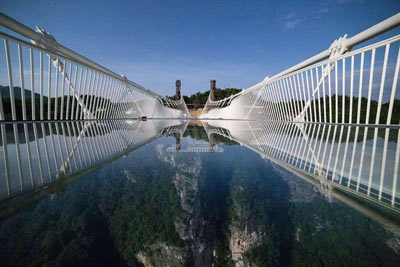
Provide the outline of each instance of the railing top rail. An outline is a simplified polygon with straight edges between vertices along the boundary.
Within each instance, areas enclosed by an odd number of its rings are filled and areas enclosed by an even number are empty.
[[[344,40],[343,46],[350,51],[352,47],[368,40],[394,28],[400,25],[400,12],[395,15],[359,33],[352,37]],[[329,57],[332,49],[329,48],[312,57],[270,78],[274,79],[285,75],[308,66],[318,62],[325,59]]]
[[[134,82],[129,80],[97,63],[79,54],[57,42],[51,47],[56,52],[80,63],[109,75],[119,80],[124,81],[130,85],[135,87],[144,93],[151,96],[156,97],[162,98],[162,97],[146,88]],[[41,34],[37,32],[32,29],[0,12],[0,25],[13,31],[33,41],[46,47],[49,46],[49,41]]]
[[[396,27],[400,26],[400,12],[391,17],[357,34],[350,38],[344,38],[342,41],[341,46],[348,51],[353,47],[370,39],[379,35]],[[277,74],[272,77],[264,79],[263,81],[239,92],[234,97],[245,94],[263,87],[268,84],[271,80],[275,80],[284,76],[302,69],[326,59],[331,55],[332,49],[334,47],[331,47],[304,61],[299,63],[292,67]]]

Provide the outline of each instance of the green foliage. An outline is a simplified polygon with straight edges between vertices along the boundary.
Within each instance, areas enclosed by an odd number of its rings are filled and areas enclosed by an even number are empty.
[[[181,241],[176,233],[173,219],[181,213],[179,198],[171,179],[174,173],[167,164],[161,164],[154,168],[154,152],[141,153],[142,157],[134,158],[131,164],[119,161],[108,165],[106,169],[98,171],[87,177],[71,184],[60,194],[48,197],[26,208],[15,215],[0,222],[0,256],[3,266],[125,266],[127,261],[132,267],[139,264],[135,256],[138,251],[144,249],[146,245],[158,242],[164,242],[168,244],[179,245]],[[136,178],[134,182],[130,181],[122,171],[127,169]]]
[[[277,247],[278,241],[277,242],[277,237],[273,235],[267,235],[263,241],[261,245],[245,253],[245,257],[249,260],[250,263],[256,263],[257,266],[279,266],[279,248]]]
[[[381,266],[383,262],[385,266],[394,266],[398,265],[398,256],[384,242],[389,236],[388,232],[371,219],[361,214],[349,207],[339,203],[330,203],[320,195],[309,203],[294,203],[292,209],[293,219],[299,239],[291,253],[292,257],[293,265],[298,266]]]
[[[213,259],[214,266],[234,266],[229,248],[229,241],[232,229],[259,233],[260,243],[245,253],[245,261],[261,266],[397,266],[400,258],[385,243],[391,236],[385,228],[350,207],[335,202],[331,203],[318,194],[309,202],[290,202],[291,189],[288,184],[289,179],[299,191],[295,176],[279,172],[255,153],[238,146],[224,146],[226,153],[193,154],[179,153],[174,158],[175,166],[158,158],[155,147],[157,142],[138,150],[124,158],[114,162],[84,178],[69,184],[64,190],[30,205],[14,215],[0,221],[0,257],[4,266],[139,266],[136,256],[139,251],[150,253],[149,246],[160,242],[183,249],[187,254],[191,253],[193,243],[206,244],[205,252],[215,253]],[[179,165],[188,166],[200,159],[202,168],[197,178],[198,190],[187,194],[193,199],[193,214],[189,214],[181,209],[180,197],[173,182]],[[189,241],[180,239],[175,228],[177,217],[192,228],[194,239]],[[204,132],[197,136],[202,139]]]
[[[114,241],[110,234],[106,220],[96,206],[95,196],[86,191],[89,187],[96,186],[96,181],[90,180],[81,180],[77,187],[73,186],[67,189],[65,193],[58,196],[49,197],[28,208],[9,219],[1,222],[0,233],[1,238],[0,243],[0,256],[3,266],[84,266],[92,265],[103,266],[108,266],[113,263],[118,266],[124,265],[113,245]]]
[[[117,247],[123,257],[129,262],[136,258],[136,253],[146,248],[144,246],[159,242],[164,242],[168,244],[176,246],[180,244],[180,240],[175,230],[174,221],[174,217],[181,213],[179,198],[174,186],[171,182],[171,178],[173,174],[166,164],[161,164],[156,169],[147,164],[133,164],[136,170],[131,174],[138,178],[135,184],[124,191],[118,201],[118,205],[110,220],[110,224],[111,230],[117,241]]]
[[[291,236],[292,230],[288,199],[290,194],[287,184],[261,159],[247,159],[245,156],[242,160],[236,163],[232,179],[230,183],[231,191],[230,219],[235,227],[243,228],[243,223],[246,227],[248,232],[256,231],[262,237],[261,244],[247,251],[244,256],[250,263],[254,263],[258,266],[274,266],[285,265],[289,263],[289,259],[285,256],[290,249],[291,243]]]
[[[187,96],[183,96],[184,100],[185,100],[186,104],[195,104],[202,105],[206,104],[210,92],[209,90],[202,93],[200,92],[193,94],[189,97]],[[228,88],[222,89],[216,88],[215,94],[216,100],[220,100],[235,94],[240,93],[241,89],[232,88]]]
[[[360,99],[356,96],[354,96],[351,102],[349,96],[345,96],[343,101],[343,96],[334,94],[336,95],[322,97],[312,100],[306,115],[309,120],[327,122],[349,123],[350,121],[353,123],[357,123],[359,115],[359,123],[364,124],[368,120],[369,123],[375,124],[378,110],[378,101],[372,99],[369,104],[370,108],[369,116],[367,118],[368,99],[364,97]],[[266,100],[261,100],[266,105],[276,105],[276,108],[282,107],[283,109],[296,114],[305,106],[305,101],[294,101],[286,102],[270,103]],[[393,105],[391,124],[400,124],[400,99],[395,99]],[[381,108],[378,123],[381,124],[386,124],[388,118],[389,102],[381,104]],[[350,104],[352,104],[352,114],[350,117]],[[343,103],[344,102],[345,106],[343,111]],[[344,114],[344,121],[343,118],[343,112]]]
[[[56,113],[56,102],[57,104],[57,118],[60,119],[62,112],[64,118],[72,116],[74,119],[78,113],[78,118],[79,120],[82,111],[81,107],[73,96],[51,97],[43,96],[43,115],[44,119],[47,119],[49,115],[49,101],[50,103],[50,118],[54,120]],[[2,97],[2,101],[5,120],[12,120],[12,111],[10,94],[8,85],[5,87],[0,85],[0,90]],[[111,103],[109,99],[107,99],[93,95],[80,95],[81,100],[89,107],[91,103],[102,103],[102,105],[107,106],[111,109],[115,109],[119,108],[119,104]],[[18,120],[23,120],[22,96],[21,87],[14,87],[15,106],[16,118]],[[25,97],[26,119],[29,120],[33,120],[31,90],[24,89]],[[40,117],[40,94],[35,93],[34,97],[35,117],[37,121]],[[100,107],[97,110],[97,105],[92,104],[91,111],[94,114],[99,114],[103,112]],[[70,104],[70,110],[67,109],[68,100]],[[72,110],[72,104],[74,101],[74,110]]]

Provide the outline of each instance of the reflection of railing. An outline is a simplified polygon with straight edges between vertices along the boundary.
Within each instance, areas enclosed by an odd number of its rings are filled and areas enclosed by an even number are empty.
[[[131,118],[143,116],[158,118],[176,118],[190,115],[183,101],[170,101],[129,80],[124,76],[119,75],[76,53],[61,45],[48,33],[40,28],[35,31],[0,13],[0,25],[5,27],[30,39],[33,44],[24,41],[4,33],[0,33],[0,39],[4,40],[5,63],[0,70],[0,80],[5,82],[0,89],[0,120],[63,120]]]
[[[211,132],[225,136],[255,151],[264,157],[282,166],[293,169],[314,178],[321,184],[322,188],[329,188],[334,187],[367,199],[400,212],[400,185],[397,180],[400,175],[400,128],[384,127],[377,128],[346,125],[302,124],[286,122],[224,121],[215,120],[204,123],[207,133]],[[375,139],[374,134],[367,131],[372,128],[372,133],[379,129],[385,136],[387,130],[392,138],[393,145],[388,146],[384,138]],[[225,131],[217,130],[225,127]]]
[[[213,127],[209,124],[205,122],[206,123],[203,123],[204,128],[207,134],[209,140],[212,140],[212,135],[215,134],[220,135],[230,140],[232,140],[233,139],[228,129],[221,127]]]
[[[183,123],[178,125],[174,125],[164,128],[161,133],[164,136],[175,136],[179,138],[180,139],[182,138],[185,131],[189,123],[189,121],[187,121]]]
[[[216,102],[209,99],[200,117],[210,118],[265,120],[329,123],[399,124],[400,118],[398,111],[400,107],[398,79],[400,64],[400,54],[398,50],[400,35],[388,39],[350,52],[352,47],[395,27],[400,24],[400,13],[384,21],[351,38],[342,37],[335,41],[330,48],[311,58],[297,65],[245,90],[233,96]]]
[[[136,120],[122,120],[102,121],[92,120],[90,121],[44,122],[4,123],[0,124],[1,129],[0,164],[0,200],[19,193],[42,187],[62,178],[73,177],[88,170],[92,170],[111,160],[115,159],[160,136],[164,128],[182,123],[172,120],[143,122]]]

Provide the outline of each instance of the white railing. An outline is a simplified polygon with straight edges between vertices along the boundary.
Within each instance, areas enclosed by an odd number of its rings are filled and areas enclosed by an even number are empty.
[[[382,126],[378,129],[380,136],[385,136],[390,131],[390,146],[388,146],[387,139],[379,138],[378,143],[375,136],[376,127],[306,123],[300,128],[297,123],[273,121],[244,121],[222,120],[211,120],[203,123],[208,135],[218,134],[245,146],[258,153],[264,158],[290,169],[314,179],[315,183],[321,187],[322,193],[330,195],[330,190],[334,187],[367,199],[400,212],[400,188],[398,180],[400,173],[400,129]]]
[[[94,170],[109,162],[129,153],[133,150],[162,136],[164,128],[178,127],[182,124],[187,126],[187,120],[153,120],[145,122],[138,120],[84,120],[79,121],[45,122],[9,122],[0,124],[0,132],[1,136],[0,155],[0,200],[6,199],[12,196],[48,185],[55,181],[76,177],[80,175],[87,175],[88,171]]]
[[[400,25],[400,13],[350,38],[344,37],[334,41],[330,48],[307,60],[272,77],[267,77],[264,81],[223,100],[215,101],[208,100],[200,118],[260,120],[322,123],[377,124],[399,124],[400,117],[397,111],[400,107],[398,79],[400,61],[399,46],[400,35],[351,51],[352,47],[393,28]]]
[[[124,76],[119,75],[61,45],[49,33],[38,27],[35,31],[0,13],[0,25],[31,40],[32,44],[8,34],[0,32],[3,48],[0,48],[5,53],[0,55],[0,120],[69,120],[134,118],[144,116],[151,118],[171,118],[188,117],[189,113],[184,102],[183,98],[177,101],[170,101],[129,80]]]
[[[351,38],[343,37],[335,41],[330,48],[309,59],[241,92],[228,98],[217,101],[208,100],[200,118],[241,120],[237,122],[226,120],[215,120],[208,122],[215,127],[222,127],[230,131],[214,130],[218,134],[231,138],[256,151],[265,157],[281,165],[315,178],[324,188],[332,186],[341,188],[381,203],[387,203],[391,208],[399,207],[400,197],[398,178],[400,174],[400,93],[399,87],[400,53],[400,35],[350,51],[353,47],[382,33],[400,25],[400,13],[384,21]]]

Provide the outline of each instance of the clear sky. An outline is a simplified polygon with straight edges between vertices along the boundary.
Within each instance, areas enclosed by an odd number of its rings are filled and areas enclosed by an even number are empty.
[[[90,1],[0,0],[0,11],[30,27],[38,25],[50,32],[61,44],[134,81],[162,95],[174,95],[175,79],[181,79],[183,95],[208,89],[210,79],[217,79],[217,87],[246,88],[295,64],[329,47],[334,40],[346,33],[351,36],[400,11],[400,0],[333,0],[311,1],[248,1],[241,0],[217,1],[155,1],[151,0],[133,1],[124,0],[104,1],[100,0]],[[379,38],[383,38],[400,33],[399,28]]]

